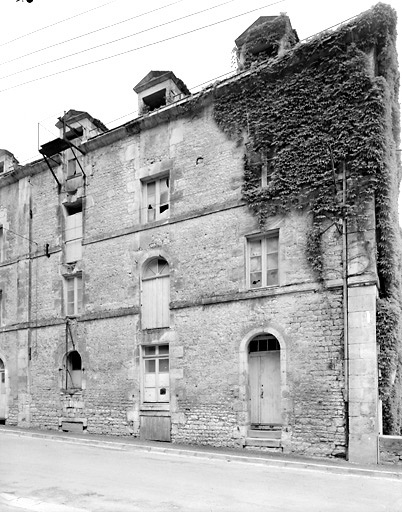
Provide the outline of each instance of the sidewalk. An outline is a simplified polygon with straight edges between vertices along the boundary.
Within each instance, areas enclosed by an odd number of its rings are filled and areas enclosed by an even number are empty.
[[[313,458],[277,453],[272,453],[226,448],[219,448],[208,446],[186,445],[152,441],[143,441],[138,438],[113,436],[84,433],[80,434],[49,430],[31,429],[26,429],[18,427],[0,425],[0,440],[3,435],[25,436],[35,438],[42,438],[61,442],[81,444],[115,450],[134,451],[138,450],[151,452],[211,459],[216,459],[253,464],[258,464],[281,467],[329,472],[341,474],[347,474],[381,478],[397,478],[402,480],[402,465],[359,465],[336,459]]]

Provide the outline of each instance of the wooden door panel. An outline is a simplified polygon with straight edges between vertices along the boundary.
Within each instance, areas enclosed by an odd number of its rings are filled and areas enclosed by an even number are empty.
[[[261,366],[260,370],[261,380],[261,387],[263,390],[261,401],[261,424],[274,423],[281,423],[280,375],[280,351],[271,351],[261,358]]]
[[[260,369],[260,357],[250,357],[249,362],[249,377],[251,410],[250,411],[250,419],[252,424],[260,424],[260,400],[259,396],[260,386],[260,381],[259,377]]]
[[[253,353],[249,358],[249,372],[250,400],[251,404],[250,409],[250,420],[252,424],[262,425],[279,424],[282,422],[281,415],[281,385],[280,362],[280,351],[271,351],[262,353]]]

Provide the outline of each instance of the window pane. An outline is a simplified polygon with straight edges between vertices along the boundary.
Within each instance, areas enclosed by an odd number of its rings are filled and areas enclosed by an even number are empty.
[[[261,247],[261,240],[250,240],[249,244],[250,252],[250,257],[256,256],[260,256],[262,254]]]
[[[147,266],[144,273],[144,277],[154,277],[157,275],[158,271],[158,260],[156,259],[154,259],[150,261]]]
[[[257,352],[258,350],[258,340],[256,339],[254,339],[250,341],[249,348],[249,352]]]
[[[268,350],[271,351],[275,351],[280,350],[280,346],[278,341],[274,338],[270,338],[268,341]]]
[[[155,373],[155,360],[153,359],[149,359],[151,360],[145,360],[145,372],[148,373]]]
[[[275,237],[271,237],[266,239],[267,245],[267,253],[278,252],[278,238],[277,236]]]
[[[262,275],[261,272],[257,272],[255,273],[251,273],[250,276],[250,284],[251,288],[261,287],[262,285],[261,279]]]
[[[257,272],[262,270],[261,262],[262,262],[261,256],[256,256],[258,257],[252,257],[250,260],[250,271],[253,272]]]
[[[277,269],[278,267],[278,255],[277,253],[267,254],[267,269]]]
[[[159,348],[159,354],[168,354],[169,352],[169,345],[160,345]]]
[[[74,304],[74,290],[68,290],[67,293],[67,303],[71,303]]]
[[[278,284],[278,270],[271,270],[267,272],[267,286],[270,286]]]
[[[145,349],[144,350],[145,356],[155,355],[156,347],[154,346],[147,346],[143,348]]]
[[[168,358],[166,359],[160,359],[159,362],[159,373],[168,373],[169,371],[169,360]]]
[[[162,259],[158,259],[158,274],[161,275],[165,275],[169,274],[169,266],[166,260]]]
[[[74,307],[74,302],[68,302],[67,305],[67,310],[66,314],[69,315],[73,315],[75,314]]]
[[[154,206],[155,204],[155,182],[152,182],[147,184],[147,206],[149,205]]]
[[[150,222],[154,220],[155,220],[155,209],[151,206],[149,204],[147,212],[147,220]]]

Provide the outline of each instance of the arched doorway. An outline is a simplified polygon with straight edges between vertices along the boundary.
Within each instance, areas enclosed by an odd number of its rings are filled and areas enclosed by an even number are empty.
[[[279,342],[276,337],[271,334],[261,334],[252,338],[248,346],[249,366],[249,380],[250,400],[251,404],[250,411],[250,423],[252,429],[269,429],[280,426],[282,422],[281,383],[281,348]]]
[[[0,359],[0,423],[4,423],[6,419],[7,415],[7,401],[6,384],[5,367],[4,363],[2,359]]]

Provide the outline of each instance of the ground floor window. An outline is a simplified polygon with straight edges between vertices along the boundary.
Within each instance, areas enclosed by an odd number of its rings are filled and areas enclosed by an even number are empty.
[[[169,345],[165,344],[163,345],[151,345],[142,347],[143,377],[143,403],[165,403],[169,402],[170,395],[169,392]]]
[[[79,352],[74,350],[68,353],[65,357],[65,362],[64,367],[65,371],[64,380],[64,385],[66,389],[73,389],[77,390],[82,389],[82,360]]]

